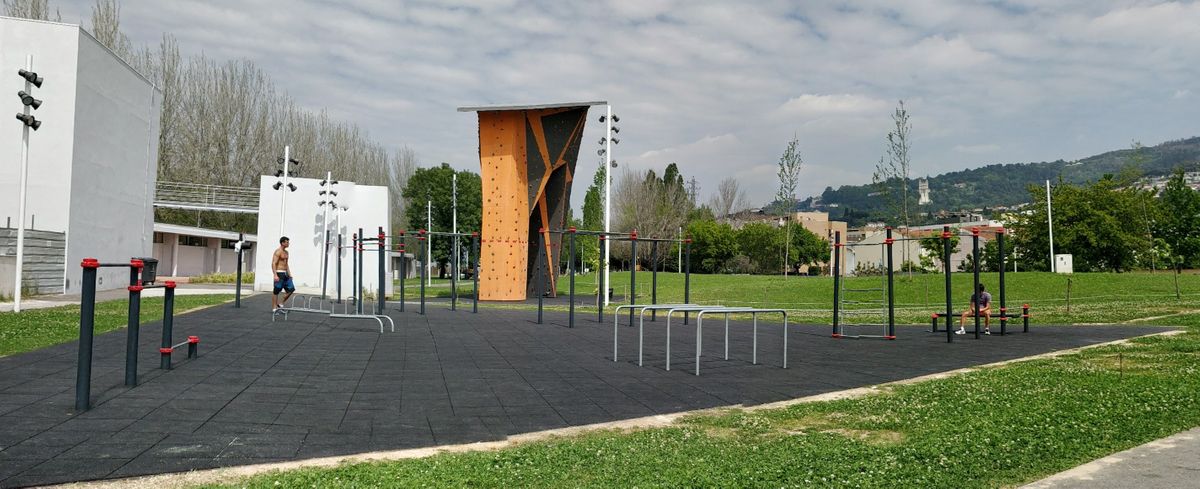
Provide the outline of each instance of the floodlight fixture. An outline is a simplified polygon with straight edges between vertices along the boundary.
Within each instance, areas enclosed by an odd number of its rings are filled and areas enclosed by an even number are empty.
[[[28,71],[24,69],[19,69],[19,75],[34,86],[38,88],[42,86],[44,79],[35,72]]]
[[[283,183],[280,181],[281,182],[276,182],[272,187],[274,188],[272,189],[278,190],[282,187]]]
[[[274,176],[278,178],[278,177],[282,177],[284,172],[282,171],[284,170],[280,169],[276,171]]]
[[[321,201],[317,204],[320,206],[322,206],[326,205],[327,202],[325,201]]]
[[[597,154],[600,156],[603,156],[606,152],[607,151],[603,148],[601,148],[597,150]]]
[[[20,113],[16,113],[16,118],[24,123],[28,127],[34,130],[38,130],[42,122],[37,120],[34,116]]]
[[[619,116],[618,116],[614,114],[612,117],[612,122],[614,123],[618,123],[620,120]]]
[[[612,128],[612,132],[615,134],[619,133],[620,132],[620,128],[617,126],[613,126]]]
[[[294,192],[298,189],[297,188],[294,184],[289,182],[287,185],[290,191]]]
[[[613,168],[617,168],[618,165],[616,160],[610,160],[611,167]]]
[[[31,95],[23,91],[19,91],[18,95],[24,105],[28,106],[32,109],[36,110],[42,105],[42,101],[35,98]]]
[[[611,142],[614,144],[619,144],[620,140],[616,138],[611,138]]]
[[[602,137],[598,142],[598,144],[602,145],[606,143],[607,139],[608,138]]]

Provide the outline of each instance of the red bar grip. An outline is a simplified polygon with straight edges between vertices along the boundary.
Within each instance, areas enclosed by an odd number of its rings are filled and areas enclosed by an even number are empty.
[[[176,282],[172,281],[165,281],[164,283],[164,287],[169,289],[173,289],[177,286]]]
[[[84,258],[81,264],[82,268],[99,268],[100,264],[98,260],[93,258]]]
[[[131,259],[130,264],[131,267],[137,268],[139,269],[144,268],[144,263],[142,260],[136,259]]]
[[[159,349],[160,354],[167,355],[171,354],[173,352],[173,348],[168,347],[164,347]]]
[[[127,290],[131,292],[141,292],[144,288],[140,285],[132,285],[127,287]]]
[[[191,344],[198,344],[200,340],[198,336],[188,336],[188,340],[187,342]]]

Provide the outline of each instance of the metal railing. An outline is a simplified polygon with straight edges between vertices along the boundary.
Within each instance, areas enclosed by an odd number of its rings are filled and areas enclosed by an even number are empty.
[[[154,205],[158,207],[183,209],[254,213],[258,212],[259,200],[259,192],[257,188],[249,187],[238,187],[175,182],[165,182],[159,181],[156,185]]]

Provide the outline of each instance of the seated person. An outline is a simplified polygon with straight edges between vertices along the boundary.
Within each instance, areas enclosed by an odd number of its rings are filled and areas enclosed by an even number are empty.
[[[984,333],[990,335],[990,312],[991,294],[985,291],[985,287],[982,283],[978,285],[978,291],[971,296],[971,302],[968,310],[964,311],[960,318],[960,329],[956,331],[956,334],[965,334],[964,324],[966,317],[974,315],[981,315],[984,319],[985,326]]]

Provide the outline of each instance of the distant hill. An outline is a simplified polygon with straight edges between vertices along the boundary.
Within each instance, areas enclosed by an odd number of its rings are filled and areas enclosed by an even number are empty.
[[[1011,206],[1028,202],[1031,197],[1027,189],[1029,185],[1043,185],[1046,180],[1057,181],[1060,175],[1065,182],[1077,184],[1093,182],[1108,174],[1120,174],[1134,158],[1134,149],[1121,149],[1070,162],[1061,160],[1050,162],[1003,164],[993,164],[978,168],[940,174],[929,178],[932,205],[921,207],[920,212],[933,212],[981,208],[986,210],[998,206]],[[878,189],[869,183],[864,185],[846,185],[835,189],[828,186],[818,199],[810,198],[800,203],[801,208],[829,210],[831,217],[847,220],[856,225],[891,214],[883,198],[875,194]],[[1168,175],[1178,166],[1193,172],[1200,166],[1200,136],[1142,148],[1142,163],[1137,170],[1145,177]],[[910,180],[911,193],[914,204],[917,197],[917,180]]]

